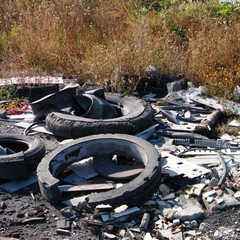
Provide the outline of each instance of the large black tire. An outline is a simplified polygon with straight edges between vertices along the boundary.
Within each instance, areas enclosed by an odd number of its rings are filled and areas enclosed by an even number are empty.
[[[114,154],[131,157],[137,159],[142,162],[145,166],[144,170],[136,177],[121,187],[116,189],[96,194],[90,194],[86,196],[84,201],[90,206],[94,207],[99,204],[109,204],[114,207],[124,204],[133,205],[139,205],[148,200],[159,185],[161,181],[161,167],[159,154],[152,144],[142,139],[134,136],[122,134],[98,134],[77,139],[65,145],[60,147],[53,152],[45,156],[37,167],[37,175],[41,193],[45,199],[53,203],[57,203],[63,200],[62,194],[58,187],[60,184],[60,180],[58,177],[67,167],[73,163],[92,156],[97,156],[105,154],[110,155]]]
[[[30,136],[19,135],[13,134],[8,135],[0,134],[0,147],[11,149],[14,153],[12,154],[0,155],[0,179],[14,179],[27,178],[29,173],[30,172],[36,169],[38,164],[45,155],[45,146],[43,142],[40,138],[34,138]]]
[[[109,133],[113,133],[134,134],[144,129],[151,124],[154,118],[154,113],[152,108],[150,104],[139,98],[134,97],[130,96],[123,96],[119,94],[115,93],[105,93],[105,97],[108,102],[115,106],[121,114],[119,117],[110,119],[97,119],[85,118],[80,116],[76,116],[69,113],[59,112],[52,112],[47,115],[46,119],[46,123],[51,132],[58,136],[65,138],[71,138],[75,139],[81,137],[96,134]]]

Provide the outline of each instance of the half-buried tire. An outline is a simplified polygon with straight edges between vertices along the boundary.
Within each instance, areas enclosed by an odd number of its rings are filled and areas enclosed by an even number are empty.
[[[113,133],[134,134],[145,129],[145,128],[151,124],[154,118],[154,112],[150,104],[143,100],[139,98],[119,94],[115,93],[105,93],[105,97],[108,102],[114,106],[119,113],[119,117],[108,119],[97,119],[87,118],[70,114],[66,112],[52,112],[47,115],[46,120],[46,124],[50,130],[52,132],[57,136],[65,138],[71,138],[75,139],[81,137],[96,134],[109,133]]]
[[[114,207],[124,204],[130,205],[140,205],[149,199],[161,182],[161,167],[159,154],[152,144],[142,139],[134,136],[122,134],[99,134],[80,138],[60,147],[53,152],[44,157],[38,166],[37,171],[37,175],[41,193],[45,199],[52,203],[57,203],[63,200],[63,196],[58,187],[61,181],[58,177],[65,171],[68,166],[83,159],[94,156],[108,155],[118,155],[130,157],[142,162],[146,168],[137,176],[119,188],[95,194],[89,194],[81,198],[81,204],[85,203],[92,207],[94,207],[99,204],[109,204]]]
[[[27,178],[30,172],[36,169],[37,166],[40,161],[45,155],[45,147],[43,141],[39,138],[35,138],[28,136],[13,134],[7,135],[1,134],[0,137],[1,154],[0,155],[0,179],[14,179]]]

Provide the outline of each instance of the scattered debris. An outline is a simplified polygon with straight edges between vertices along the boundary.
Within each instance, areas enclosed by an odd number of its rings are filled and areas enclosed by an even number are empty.
[[[146,72],[146,77],[139,80],[137,89],[155,112],[154,120],[151,125],[141,132],[134,133],[138,143],[126,142],[126,137],[122,135],[119,140],[117,134],[108,134],[104,134],[104,138],[108,138],[106,144],[102,144],[101,136],[87,137],[87,144],[82,140],[76,140],[64,141],[58,150],[47,155],[48,163],[41,163],[37,173],[41,192],[54,206],[55,202],[68,205],[59,211],[65,219],[55,217],[56,229],[56,235],[74,236],[74,230],[80,218],[95,233],[107,239],[139,239],[168,239],[197,239],[203,232],[207,232],[208,226],[201,223],[207,214],[213,214],[218,211],[237,208],[240,204],[240,141],[238,137],[227,134],[222,135],[219,139],[209,139],[208,135],[219,120],[225,109],[233,108],[235,113],[239,114],[238,104],[229,101],[222,103],[219,99],[206,97],[203,88],[196,88],[182,89],[185,83],[184,79],[177,81],[162,75],[159,69],[150,65]],[[54,94],[32,104],[32,110],[37,118],[45,116],[48,112],[51,99],[54,99],[54,104],[62,110],[65,106],[58,105],[59,96]],[[89,99],[107,110],[107,116],[112,107],[105,103],[104,95],[99,91],[95,90],[84,94],[97,94],[95,95],[83,95],[78,99],[85,110],[90,108]],[[34,172],[29,179],[22,181],[8,181],[0,184],[0,189],[10,193],[14,193],[38,181]],[[16,126],[27,129],[30,125],[33,132],[53,134],[46,126],[45,122],[31,126],[32,115],[31,111],[26,118],[15,115],[15,119],[21,120]],[[50,221],[44,212],[31,215],[22,211],[18,213],[18,224],[34,224]],[[11,211],[7,212],[7,205],[5,199],[0,200],[0,213],[12,215]],[[225,236],[228,229],[219,229],[214,234],[215,238]],[[37,203],[38,195],[28,190],[28,198]],[[13,154],[7,147],[1,146],[0,155]],[[9,112],[2,111],[0,116],[8,121],[14,119],[9,117]],[[163,89],[167,94],[147,93],[149,89],[159,90]],[[76,85],[72,85],[71,91],[67,90],[67,96],[72,100],[70,92],[75,94]],[[240,126],[235,119],[228,124],[236,128]],[[144,149],[155,149],[148,157]],[[94,117],[94,110],[92,105],[88,116]],[[237,227],[230,230],[235,234],[240,234]],[[148,140],[147,147],[138,147],[144,142]],[[143,182],[138,182],[144,172]],[[63,89],[59,95],[65,94]],[[149,167],[150,161],[155,163]],[[154,155],[154,162],[150,155]],[[16,233],[10,237],[20,235]],[[115,205],[120,207],[114,209]]]

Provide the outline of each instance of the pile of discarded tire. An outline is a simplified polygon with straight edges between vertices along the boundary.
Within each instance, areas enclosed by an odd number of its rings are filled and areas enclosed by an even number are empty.
[[[120,158],[131,159],[139,164],[139,169],[128,168],[127,163],[123,168],[116,164],[117,172],[124,168],[127,169],[125,175],[117,174],[116,181],[125,179],[123,186],[106,191],[102,191],[88,194],[83,197],[81,192],[77,194],[82,197],[78,204],[87,205],[91,207],[95,207],[100,204],[109,204],[114,207],[124,204],[129,206],[134,205],[140,205],[149,199],[161,182],[161,171],[160,156],[157,150],[147,141],[132,135],[146,129],[153,121],[154,117],[154,113],[150,104],[137,97],[124,95],[115,93],[106,93],[101,89],[75,94],[79,84],[71,83],[63,89],[55,93],[50,94],[42,98],[31,103],[32,110],[35,117],[35,122],[40,121],[44,121],[51,132],[55,135],[64,138],[70,138],[74,139],[70,143],[62,145],[52,152],[45,156],[45,150],[43,142],[40,139],[22,135],[4,136],[0,136],[0,175],[2,179],[23,178],[27,177],[30,172],[36,170],[41,193],[46,200],[52,203],[58,203],[63,201],[65,197],[59,187],[62,182],[62,177],[67,171],[68,167],[87,158],[92,157],[99,174],[106,178],[110,177],[102,165],[113,166],[112,157],[117,156]]]

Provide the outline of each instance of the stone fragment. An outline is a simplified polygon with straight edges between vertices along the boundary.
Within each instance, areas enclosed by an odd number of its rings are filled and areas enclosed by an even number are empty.
[[[159,220],[155,222],[155,228],[160,229],[164,229],[164,222],[161,220]]]
[[[176,211],[174,214],[174,218],[178,218],[182,221],[187,221],[196,220],[202,218],[204,214],[204,211],[201,205],[198,201],[197,199],[191,198],[193,199],[188,199],[184,205],[182,206],[182,210]]]
[[[180,225],[180,219],[174,219],[173,221],[173,225],[172,226],[174,227]]]
[[[175,233],[173,233],[171,229],[166,229],[168,230],[158,230],[161,234],[162,235],[164,240],[166,239],[177,240],[181,240],[183,239],[182,234],[182,233],[183,232],[179,231]]]
[[[117,240],[117,236],[116,235],[105,232],[103,232],[103,235],[108,239],[110,239]]]
[[[232,208],[240,205],[240,202],[233,196],[227,193],[223,193],[221,197],[222,201],[221,199],[220,204],[218,204],[218,201],[213,201],[212,203],[208,204],[207,205],[206,202],[207,201],[203,201],[206,205],[206,208],[207,208],[212,211],[220,211],[224,210],[228,208]],[[204,200],[204,198],[202,199]]]
[[[199,230],[203,232],[207,230],[208,229],[208,225],[206,223],[202,222],[199,227]]]
[[[208,184],[211,188],[218,185],[219,180],[217,178],[213,177],[214,178],[211,178],[210,182]]]
[[[0,204],[0,209],[2,209],[6,208],[6,203],[3,201],[1,201]]]
[[[217,199],[216,203],[217,201],[217,204],[223,204],[224,203],[224,199],[220,198],[221,199]]]
[[[199,225],[197,221],[195,220],[193,220],[193,222],[192,220],[190,224],[192,229],[197,228]]]
[[[165,184],[161,184],[159,187],[159,189],[163,196],[164,196],[168,195],[171,191],[171,189]]]
[[[126,230],[125,229],[121,229],[119,233],[120,237],[124,237],[126,234]]]
[[[114,226],[110,224],[108,225],[106,225],[104,229],[107,233],[113,233]]]
[[[216,191],[215,190],[211,190],[211,191],[206,192],[202,194],[203,198],[205,198],[206,200],[207,197],[216,195]]]
[[[240,199],[240,191],[237,191],[234,195],[234,197],[238,199],[239,197]]]
[[[58,220],[57,223],[57,228],[64,229],[68,229],[70,226],[70,221],[65,219],[61,219],[63,220]]]
[[[158,205],[160,209],[169,208],[171,207],[171,205],[164,201],[160,200],[156,200],[156,202]]]
[[[147,232],[144,237],[144,240],[153,240],[153,239],[150,233],[148,232]]]
[[[60,210],[61,214],[65,217],[71,219],[79,216],[78,212],[77,212],[74,210],[73,210],[71,206],[67,206],[69,207],[65,207]]]
[[[175,198],[175,193],[171,193],[167,195],[160,200],[166,201],[167,200],[171,200]]]
[[[165,208],[167,209],[163,209],[163,214],[164,218],[168,219],[166,220],[171,220],[172,221],[175,217],[175,215],[177,211],[172,209],[173,208]]]
[[[207,202],[209,203],[213,202],[214,198],[211,196],[210,196],[206,198]]]
[[[128,232],[130,236],[131,239],[135,239],[135,236],[131,230],[128,231]]]
[[[148,213],[144,213],[142,219],[141,218],[140,229],[143,231],[145,231],[148,227],[150,219],[150,214]]]
[[[145,205],[143,206],[147,206],[156,205],[156,201],[153,200],[149,200],[143,204]]]

